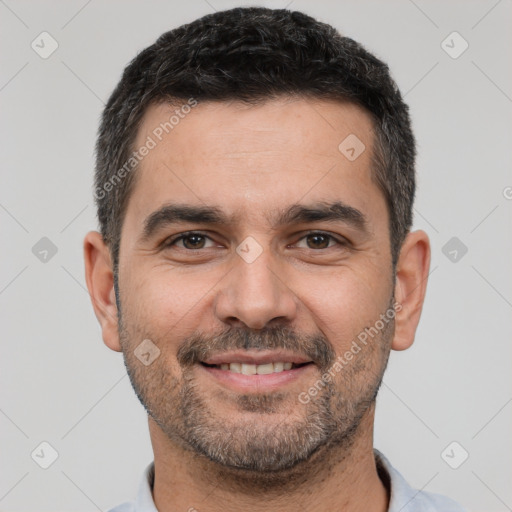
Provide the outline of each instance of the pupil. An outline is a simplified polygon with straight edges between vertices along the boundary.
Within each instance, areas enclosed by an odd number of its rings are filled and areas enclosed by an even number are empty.
[[[200,240],[204,238],[200,235],[190,235],[184,239],[185,245],[187,246],[190,241],[195,239],[195,242],[192,242],[192,248],[197,248],[197,242],[199,239],[199,243],[203,240]]]
[[[324,243],[319,245],[323,246],[320,248],[324,248],[327,247],[328,243],[328,239],[325,235],[310,235],[310,239],[314,239],[314,240],[318,241],[318,239],[323,239],[324,241]],[[318,244],[315,243],[317,242],[312,242],[317,245],[317,249],[318,248]],[[326,241],[327,243],[325,243]]]

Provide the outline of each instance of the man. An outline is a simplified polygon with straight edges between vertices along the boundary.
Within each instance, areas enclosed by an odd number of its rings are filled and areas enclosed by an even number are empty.
[[[247,510],[378,512],[459,511],[463,509],[446,497],[413,490],[373,444],[375,401],[391,349],[404,350],[413,343],[425,295],[430,259],[429,239],[423,231],[410,232],[415,185],[414,169],[415,147],[407,108],[385,65],[349,38],[301,13],[261,8],[238,8],[209,15],[165,34],[131,62],[105,108],[97,144],[96,195],[101,233],[89,232],[84,243],[87,283],[107,347],[122,352],[134,390],[147,412],[155,461],[146,468],[135,504],[123,504],[113,511],[206,511]]]

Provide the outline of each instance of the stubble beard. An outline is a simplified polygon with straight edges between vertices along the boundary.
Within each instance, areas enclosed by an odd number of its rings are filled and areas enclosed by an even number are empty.
[[[327,455],[336,451],[339,457],[349,453],[356,438],[365,433],[359,432],[363,417],[373,411],[375,400],[388,360],[390,343],[394,332],[394,319],[344,367],[306,404],[301,403],[295,393],[239,394],[235,395],[226,391],[213,389],[214,397],[228,399],[231,407],[235,406],[240,418],[234,419],[216,414],[214,401],[206,399],[205,392],[199,388],[196,377],[197,368],[192,364],[194,351],[186,352],[190,362],[181,367],[181,375],[173,372],[163,350],[167,343],[156,336],[151,339],[163,352],[150,366],[145,366],[132,354],[139,341],[147,337],[124,325],[119,315],[119,329],[125,364],[135,393],[150,416],[172,443],[213,463],[222,474],[236,476],[246,484],[249,478],[254,487],[259,479],[260,487],[268,488],[292,484],[292,477],[301,482],[316,464],[328,465]],[[291,330],[271,329],[262,334],[242,331],[231,331],[215,337],[203,336],[187,338],[182,346],[206,349],[213,347],[241,348],[240,338],[244,339],[244,348],[298,348],[302,354],[305,345],[321,354],[322,364],[313,382],[308,382],[308,387],[320,380],[322,374],[332,368],[336,356],[330,344],[324,337],[308,338],[292,336]]]

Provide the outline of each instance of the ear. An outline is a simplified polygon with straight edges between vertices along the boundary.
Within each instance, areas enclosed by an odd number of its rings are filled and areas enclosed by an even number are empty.
[[[92,231],[85,236],[84,243],[84,257],[85,263],[86,281],[95,314],[101,326],[104,343],[112,350],[120,352],[122,351],[119,339],[117,309],[114,288],[113,268],[109,250],[100,233]]]
[[[408,349],[413,343],[417,326],[419,321],[425,297],[431,254],[429,238],[424,231],[419,230],[408,234],[402,246],[397,264],[395,295],[395,300],[400,306],[396,306],[395,327],[395,332],[391,348],[398,351]]]

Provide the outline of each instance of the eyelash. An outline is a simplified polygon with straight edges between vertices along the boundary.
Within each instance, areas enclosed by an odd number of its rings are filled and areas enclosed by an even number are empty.
[[[164,242],[164,248],[168,248],[175,245],[178,242],[186,238],[190,237],[194,235],[198,235],[202,237],[207,239],[212,240],[209,236],[201,232],[195,231],[190,231],[181,234]],[[338,246],[346,247],[349,242],[339,239],[328,233],[320,231],[311,231],[302,236],[299,240],[303,240],[305,238],[312,235],[320,235],[328,238],[336,242]],[[202,249],[188,249],[183,247],[184,250],[191,252],[199,251]],[[308,249],[317,252],[319,251],[328,249],[332,249],[334,246],[323,249]]]

